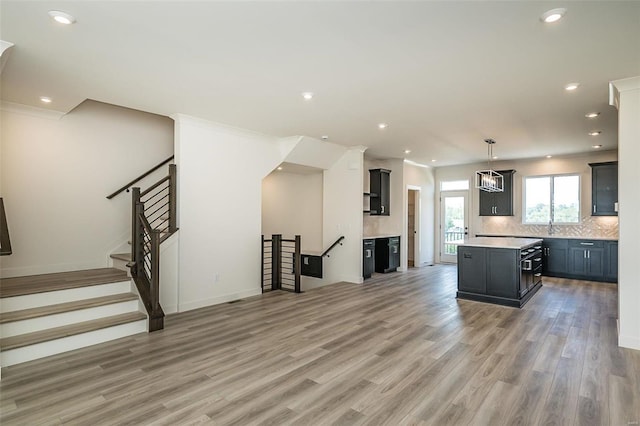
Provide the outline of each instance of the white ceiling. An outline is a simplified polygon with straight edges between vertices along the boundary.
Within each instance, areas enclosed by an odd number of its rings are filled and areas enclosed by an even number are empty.
[[[640,1],[481,2],[324,2],[46,1],[1,1],[0,6],[0,39],[15,43],[1,75],[3,101],[43,107],[38,97],[48,95],[54,100],[47,108],[67,112],[86,98],[164,115],[182,113],[278,136],[305,135],[317,138],[328,134],[332,143],[369,146],[368,155],[380,158],[405,158],[436,166],[486,160],[485,138],[495,138],[495,155],[508,159],[586,152],[597,142],[607,149],[617,148],[617,111],[608,105],[608,81],[640,75]],[[540,23],[539,17],[546,9],[567,7],[566,18],[552,25]],[[65,27],[52,21],[46,13],[53,8],[75,15],[76,24]],[[576,81],[582,84],[575,93],[564,92],[563,85]],[[583,115],[593,110],[603,113],[596,120],[587,120]],[[304,90],[316,93],[310,102],[301,97]],[[601,137],[587,136],[590,130],[602,130]],[[376,124],[386,122],[390,126],[381,132]]]

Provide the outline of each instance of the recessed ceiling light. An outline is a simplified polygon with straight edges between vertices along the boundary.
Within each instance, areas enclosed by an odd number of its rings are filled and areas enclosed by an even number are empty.
[[[601,131],[594,131],[587,133],[591,136],[597,136],[601,134]]]
[[[595,118],[599,116],[600,114],[600,112],[591,112],[591,113],[584,114],[586,118]]]
[[[46,103],[47,103],[47,104],[52,102],[52,99],[48,97],[44,96],[41,96],[40,99],[41,102]]]
[[[493,158],[491,159],[495,159],[493,160],[500,158],[496,155],[495,155],[491,157]]]
[[[431,162],[436,162],[437,160],[436,159],[432,159]]]
[[[555,8],[557,9],[552,9],[547,11],[541,15],[540,20],[545,23],[551,23],[559,21],[566,13],[567,9],[565,8]]]
[[[574,91],[578,88],[580,84],[578,83],[570,83],[566,85],[565,85],[564,89],[567,91]]]
[[[379,129],[384,129],[388,127],[388,124],[384,123],[379,123],[378,126]]]
[[[276,167],[278,168],[276,169],[280,171],[284,169],[283,168],[282,166],[278,166],[280,167]]]
[[[313,92],[303,92],[302,95],[305,100],[311,100],[313,98],[314,94]]]
[[[407,149],[406,150],[405,148],[404,153],[407,154],[411,153],[411,150]]]
[[[553,157],[551,156],[553,155],[546,155],[546,159],[547,157],[548,159]]]
[[[592,148],[597,149],[602,148],[602,145],[600,144],[598,145],[592,145]]]
[[[54,10],[52,10],[48,12],[49,16],[57,22],[65,25],[69,25],[74,23],[76,22],[75,18],[71,15],[67,13],[60,11]]]
[[[325,141],[329,139],[329,136],[327,135],[323,135],[322,134],[321,139]]]

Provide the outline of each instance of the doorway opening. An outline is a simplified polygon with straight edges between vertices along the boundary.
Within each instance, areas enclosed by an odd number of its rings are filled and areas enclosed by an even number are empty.
[[[420,190],[409,188],[408,190],[407,205],[407,267],[412,268],[420,265],[420,235],[419,231],[420,205]]]
[[[444,263],[457,263],[457,251],[458,243],[462,242],[468,234],[468,191],[449,191],[441,193],[440,238],[440,260]]]

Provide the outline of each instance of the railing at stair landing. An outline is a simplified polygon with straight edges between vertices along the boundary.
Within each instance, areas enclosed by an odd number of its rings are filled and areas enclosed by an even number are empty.
[[[132,187],[132,250],[130,267],[132,276],[140,293],[149,317],[149,332],[162,329],[164,324],[164,313],[160,305],[159,296],[160,244],[177,231],[176,210],[176,165],[172,163],[169,167],[169,175],[142,192],[139,187]]]
[[[149,317],[149,332],[163,329],[164,323],[164,313],[160,304],[159,296],[160,266],[160,244],[177,231],[177,219],[176,164],[169,164],[169,176],[160,180],[142,192],[139,187],[131,186],[172,160],[175,156],[171,156],[106,197],[110,199],[125,191],[132,191],[132,212],[131,261],[128,265]]]

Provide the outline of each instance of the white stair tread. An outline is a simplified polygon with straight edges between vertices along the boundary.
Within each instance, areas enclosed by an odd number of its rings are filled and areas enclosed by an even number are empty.
[[[0,324],[35,318],[89,308],[123,302],[138,299],[138,296],[132,293],[122,293],[99,297],[39,307],[8,312],[0,313]]]
[[[5,351],[61,338],[127,323],[146,319],[146,315],[139,312],[129,312],[131,313],[122,314],[79,323],[15,336],[0,339],[0,350]]]

